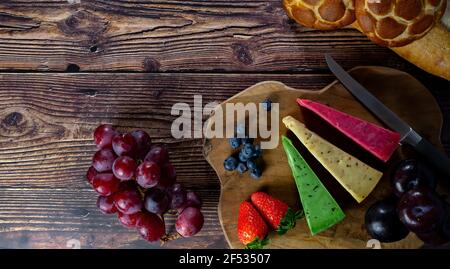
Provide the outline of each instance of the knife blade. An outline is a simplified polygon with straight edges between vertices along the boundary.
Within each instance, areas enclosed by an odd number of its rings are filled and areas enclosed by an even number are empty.
[[[337,78],[353,96],[357,99],[370,111],[390,128],[401,134],[401,144],[408,144],[425,157],[433,165],[446,175],[450,177],[450,159],[442,152],[421,136],[409,125],[405,122],[366,89],[341,67],[329,54],[325,54],[326,61],[329,68]]]

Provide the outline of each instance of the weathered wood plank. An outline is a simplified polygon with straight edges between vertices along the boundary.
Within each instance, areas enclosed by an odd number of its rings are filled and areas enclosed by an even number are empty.
[[[0,248],[42,247],[65,248],[69,239],[79,239],[83,248],[159,247],[140,240],[136,232],[122,228],[114,216],[104,216],[95,208],[96,194],[91,190],[84,177],[95,149],[92,143],[92,131],[101,122],[112,122],[124,130],[142,128],[149,131],[155,142],[162,142],[168,144],[172,160],[177,170],[180,180],[186,187],[199,192],[204,201],[205,227],[199,235],[191,239],[178,240],[167,243],[166,247],[181,248],[195,247],[204,248],[227,247],[217,216],[217,205],[220,193],[217,176],[203,158],[201,139],[176,140],[171,138],[170,127],[174,116],[170,116],[171,106],[176,102],[186,102],[192,105],[194,94],[203,94],[204,102],[221,101],[258,81],[279,79],[294,86],[301,86],[307,89],[319,89],[332,80],[331,75],[222,75],[200,74],[79,74],[0,74]],[[167,225],[173,227],[174,219],[170,217]]]
[[[70,4],[64,0],[55,1],[37,0],[32,3],[16,0],[0,1],[0,70],[63,71],[77,66],[82,71],[135,71],[158,72],[172,71],[247,72],[299,72],[326,69],[323,53],[330,53],[347,68],[359,65],[382,65],[410,70],[411,65],[387,49],[375,45],[356,30],[344,29],[337,31],[316,31],[302,27],[289,20],[282,8],[280,0],[208,1],[161,1],[83,0],[78,4]]]
[[[40,248],[44,247],[65,248],[68,239],[79,239],[83,248],[137,248],[160,247],[140,240],[136,232],[121,227],[114,216],[104,216],[95,208],[96,195],[87,184],[84,175],[95,149],[91,137],[93,129],[101,122],[111,122],[124,130],[142,128],[149,131],[155,142],[167,144],[180,181],[188,188],[198,191],[205,202],[204,212],[206,218],[205,227],[197,237],[167,243],[167,247],[180,248],[194,247],[205,248],[227,247],[217,217],[217,205],[220,193],[217,176],[203,158],[201,139],[188,139],[176,140],[171,137],[170,126],[175,117],[170,114],[171,106],[178,101],[193,105],[193,94],[203,95],[203,102],[222,101],[253,84],[265,80],[278,80],[297,88],[317,90],[330,83],[334,78],[329,74],[284,75],[238,74],[164,74],[124,73],[110,74],[106,73],[90,74],[43,74],[12,73],[0,75],[0,248]],[[444,128],[443,142],[450,150],[450,98],[449,83],[443,80],[436,80],[429,76],[420,77],[437,97],[445,114],[446,124]],[[168,226],[173,226],[173,217],[168,219]],[[434,83],[428,83],[430,78]]]

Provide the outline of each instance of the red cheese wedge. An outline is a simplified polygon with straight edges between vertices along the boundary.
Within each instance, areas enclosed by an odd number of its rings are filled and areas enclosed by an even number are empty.
[[[385,162],[390,158],[399,145],[400,139],[400,134],[389,130],[342,112],[322,104],[310,100],[297,98],[297,103],[301,106],[311,110],[354,141],[375,156]]]

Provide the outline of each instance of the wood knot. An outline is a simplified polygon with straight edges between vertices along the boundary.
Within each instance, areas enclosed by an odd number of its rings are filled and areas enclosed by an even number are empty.
[[[240,43],[235,43],[230,47],[233,49],[233,53],[235,57],[236,57],[238,61],[246,65],[249,65],[253,63],[253,59],[249,48],[247,45]]]
[[[15,137],[20,136],[30,131],[32,128],[33,123],[29,121],[29,115],[23,113],[20,108],[8,108],[0,112],[0,136],[7,137]]]
[[[156,72],[160,71],[160,66],[161,68],[160,62],[153,58],[147,57],[146,57],[143,62],[144,70],[148,72]]]
[[[81,89],[77,89],[77,91],[85,95],[86,96],[91,97],[95,97],[98,93],[98,91],[94,89],[89,89],[79,88]]]
[[[17,112],[13,112],[6,115],[6,116],[3,120],[3,124],[8,127],[15,127],[19,126],[23,119],[23,115],[21,113]]]
[[[163,94],[162,90],[156,90],[152,92],[152,96],[156,99],[160,99],[162,92]]]
[[[71,73],[75,73],[80,71],[80,67],[76,64],[68,64],[66,70],[66,72]]]
[[[98,16],[87,11],[82,10],[74,13],[68,17],[58,22],[58,27],[61,31],[67,35],[85,35],[90,37],[94,37],[102,33],[106,30],[108,22],[102,18]]]

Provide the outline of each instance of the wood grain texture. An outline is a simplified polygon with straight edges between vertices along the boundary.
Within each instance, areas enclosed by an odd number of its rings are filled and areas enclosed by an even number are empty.
[[[442,138],[445,147],[450,153],[450,83],[427,74],[402,59],[387,49],[376,46],[355,30],[347,29],[331,32],[314,31],[299,26],[285,16],[279,0],[264,0],[225,1],[221,0],[197,1],[80,0],[78,4],[71,4],[66,0],[4,0],[0,2],[0,248],[65,248],[68,239],[80,239],[83,248],[147,248],[160,246],[146,244],[135,232],[122,228],[113,217],[101,215],[95,207],[96,195],[85,182],[84,175],[94,150],[91,139],[91,131],[101,122],[111,122],[126,130],[141,128],[148,130],[156,142],[168,143],[174,163],[184,184],[200,193],[205,201],[206,224],[200,235],[193,238],[169,242],[166,247],[192,248],[219,248],[227,246],[216,214],[219,195],[218,177],[202,157],[201,141],[197,139],[174,140],[170,134],[170,125],[174,117],[170,115],[170,107],[176,102],[193,103],[193,94],[203,94],[204,102],[221,101],[258,82],[266,80],[279,80],[291,87],[318,90],[334,80],[327,70],[322,53],[330,53],[347,68],[359,65],[384,65],[408,71],[423,82],[437,98],[445,117]],[[70,74],[60,73],[65,72],[96,72]]]
[[[367,241],[371,238],[364,228],[364,218],[366,210],[375,202],[393,193],[390,184],[390,172],[401,159],[415,156],[413,151],[406,146],[400,147],[387,163],[382,162],[362,149],[350,139],[327,124],[318,116],[305,109],[299,109],[295,98],[304,98],[319,102],[376,124],[382,124],[339,83],[334,82],[320,91],[307,91],[287,87],[283,84],[269,81],[257,84],[234,96],[221,104],[224,115],[234,115],[234,111],[227,111],[225,107],[227,103],[239,103],[260,102],[269,96],[274,102],[279,103],[280,114],[279,119],[280,125],[279,134],[289,136],[299,151],[347,215],[344,220],[327,230],[314,236],[310,234],[305,219],[298,221],[296,227],[281,237],[274,232],[268,235],[271,241],[267,248],[365,248]],[[218,174],[221,185],[221,193],[219,205],[219,217],[230,247],[237,248],[244,247],[238,239],[236,231],[238,210],[241,202],[248,199],[252,193],[262,190],[286,202],[295,212],[299,207],[299,196],[280,140],[277,148],[265,150],[262,158],[265,165],[262,177],[258,180],[252,180],[248,173],[241,175],[237,172],[226,171],[223,167],[223,160],[233,153],[226,139],[205,139],[205,157]],[[417,131],[440,149],[439,137],[442,121],[441,113],[435,100],[425,87],[408,74],[394,69],[375,67],[359,67],[351,70],[351,74],[365,87]],[[282,123],[282,118],[289,115],[306,124],[307,127],[328,141],[372,167],[384,173],[383,177],[369,196],[359,204],[337,182]],[[423,243],[411,233],[406,239],[394,243],[382,244],[382,248],[419,248]],[[438,191],[446,196],[450,193],[450,186],[441,181]],[[229,122],[223,122],[224,130],[232,127]],[[402,85],[409,90],[401,91],[396,90]],[[246,118],[250,124],[256,120]],[[411,104],[416,104],[412,110]]]
[[[142,128],[148,131],[155,142],[168,144],[172,160],[177,170],[181,182],[188,188],[198,191],[205,202],[204,212],[206,219],[205,226],[197,237],[167,243],[166,247],[193,248],[207,248],[227,247],[217,216],[217,207],[220,191],[216,174],[203,158],[201,139],[174,140],[170,132],[171,122],[175,117],[170,114],[171,106],[177,102],[185,102],[192,105],[194,93],[204,95],[204,102],[222,101],[257,82],[276,79],[288,84],[309,89],[319,89],[334,79],[329,75],[225,75],[203,74],[0,74],[0,248],[65,248],[68,239],[80,239],[83,248],[137,248],[160,247],[141,241],[135,231],[122,228],[114,216],[105,216],[98,211],[95,204],[97,195],[91,190],[84,177],[95,149],[92,140],[92,132],[100,122],[110,122],[126,130]],[[168,226],[173,225],[174,219],[169,217]]]
[[[183,183],[189,188],[199,191],[205,202],[206,224],[198,237],[170,242],[165,247],[227,247],[217,216],[217,205],[219,197],[219,184],[216,174],[203,158],[201,139],[174,140],[170,133],[171,122],[176,116],[170,116],[171,106],[178,101],[193,105],[193,94],[203,94],[203,103],[215,101],[221,102],[253,84],[267,80],[278,80],[292,87],[318,91],[335,79],[329,74],[282,75],[242,74],[136,74],[120,73],[77,74],[13,73],[0,75],[0,248],[31,248],[38,247],[65,248],[68,239],[80,239],[84,248],[134,247],[145,248],[159,246],[147,244],[133,231],[120,227],[115,217],[102,215],[95,207],[96,195],[86,183],[84,176],[95,150],[91,136],[94,129],[100,122],[110,122],[126,130],[141,128],[148,130],[155,142],[167,143],[175,166]],[[450,150],[450,93],[447,82],[433,79],[436,83],[428,84],[440,102],[446,116],[442,141]],[[423,80],[428,82],[430,78],[426,75]],[[170,218],[168,226],[174,222]]]
[[[144,71],[148,72],[183,71],[197,72],[201,71],[216,72],[300,72],[326,69],[323,53],[331,53],[336,60],[348,68],[360,65],[381,65],[410,70],[412,66],[388,49],[377,46],[357,31],[349,28],[336,31],[318,31],[302,27],[289,19],[282,8],[280,0],[264,0],[225,1],[221,0],[199,1],[194,0],[180,1],[83,0],[78,4],[69,4],[67,0],[37,0],[32,3],[19,0],[0,1],[0,70],[10,70],[65,71],[69,64],[75,64],[83,71]]]

